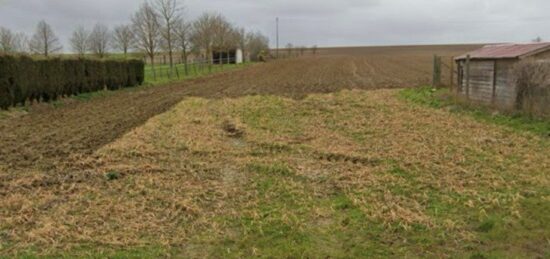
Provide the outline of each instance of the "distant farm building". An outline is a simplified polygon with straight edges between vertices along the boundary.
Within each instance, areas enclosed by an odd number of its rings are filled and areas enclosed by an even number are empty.
[[[232,50],[224,51],[213,51],[212,53],[213,63],[216,64],[239,64],[243,63],[243,51],[240,49],[230,49]]]
[[[212,64],[240,64],[245,61],[245,57],[241,49],[231,49],[227,51],[212,51]],[[188,53],[187,60],[188,62],[193,63],[201,62],[206,63],[208,59],[205,51],[200,51],[199,53],[193,52]],[[161,64],[165,65],[169,64],[169,54],[165,52],[157,53],[154,60],[156,64]],[[180,64],[184,63],[184,56],[179,52],[175,53],[174,52],[173,61],[176,64]],[[148,65],[150,62],[149,58],[143,56],[143,59]],[[246,57],[246,61],[250,60]]]
[[[518,94],[518,90],[514,82],[511,71],[513,66],[523,60],[550,60],[550,43],[533,43],[529,44],[509,44],[489,45],[477,50],[455,58],[458,66],[458,94],[467,98],[467,99],[477,103],[497,106],[502,108],[511,109],[516,105]]]

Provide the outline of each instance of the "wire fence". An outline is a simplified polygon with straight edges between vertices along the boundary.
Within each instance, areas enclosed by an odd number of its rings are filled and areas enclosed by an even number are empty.
[[[171,68],[168,64],[156,65],[148,64],[145,69],[145,82],[159,82],[175,80],[180,80],[188,78],[191,78],[203,75],[207,75],[212,73],[219,72],[240,66],[244,66],[245,64],[241,62],[238,63],[236,58],[231,58],[213,59],[211,63],[210,61],[205,59],[201,59],[195,60],[186,64],[183,63],[175,64]]]

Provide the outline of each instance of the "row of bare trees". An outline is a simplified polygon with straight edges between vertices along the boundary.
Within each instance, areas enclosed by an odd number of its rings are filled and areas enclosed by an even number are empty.
[[[291,43],[288,43],[285,47],[284,51],[286,51],[288,57],[293,56],[301,56],[305,55],[308,50],[311,51],[311,54],[316,55],[318,51],[318,46],[316,45],[314,45],[308,48],[309,47],[303,46],[295,46]]]
[[[111,49],[123,52],[126,57],[132,40],[131,29],[124,25],[115,27],[112,33],[106,25],[97,23],[90,32],[86,28],[79,26],[74,30],[70,39],[70,43],[72,51],[80,56],[83,56],[90,53],[100,58],[104,58]],[[119,36],[124,35],[125,31],[130,36]]]
[[[36,30],[30,39],[23,33],[15,33],[8,29],[0,26],[0,52],[9,53],[30,53],[41,54],[47,57],[52,53],[56,53],[62,49],[59,39],[56,37],[50,25],[43,21],[42,21],[37,24]]]
[[[144,2],[132,17],[132,28],[135,45],[130,47],[135,47],[148,56],[153,66],[155,57],[160,50],[168,54],[169,64],[172,69],[174,65],[174,56],[179,54],[184,62],[186,73],[188,69],[187,61],[190,52],[213,63],[213,52],[226,52],[239,48],[243,51],[244,56],[248,56],[253,59],[257,57],[260,52],[268,50],[269,46],[269,39],[258,32],[249,32],[232,24],[223,15],[216,13],[206,13],[193,21],[188,21],[185,17],[185,7],[177,0],[156,0],[151,2]],[[120,44],[125,37],[120,36],[118,42]]]
[[[27,52],[27,45],[29,40],[25,34],[21,33],[14,33],[10,30],[6,28],[0,27],[0,52]]]
[[[81,26],[77,27],[70,38],[70,48],[73,53],[83,56],[89,54],[102,58],[112,51],[120,52],[126,55],[130,52],[137,51],[145,55],[154,66],[156,56],[161,52],[168,55],[170,67],[174,66],[175,55],[179,55],[184,63],[187,71],[187,61],[191,53],[196,56],[212,62],[213,58],[213,52],[227,52],[238,48],[242,50],[244,55],[254,59],[263,51],[268,51],[269,39],[258,32],[248,32],[243,28],[239,28],[227,20],[223,15],[215,13],[205,13],[195,20],[186,19],[185,8],[180,0],[146,0],[132,16],[129,23],[117,26],[112,29],[103,24],[99,23],[89,30]],[[8,29],[0,28],[0,52],[20,52],[37,54],[47,56],[62,51],[62,45],[49,24],[41,20],[30,40],[24,33],[14,33]]]
[[[110,50],[121,50],[125,55],[133,47],[133,34],[130,27],[125,25],[117,27],[111,33],[108,27],[102,24],[96,24],[90,32],[82,26],[78,26],[74,31],[70,39],[71,50],[75,53],[82,56],[89,53],[93,54],[101,58],[105,57]],[[49,24],[41,20],[38,24],[34,33],[30,39],[23,33],[15,33],[8,29],[0,27],[0,52],[7,53],[29,53],[37,55],[49,56],[60,52],[63,48],[58,38]]]

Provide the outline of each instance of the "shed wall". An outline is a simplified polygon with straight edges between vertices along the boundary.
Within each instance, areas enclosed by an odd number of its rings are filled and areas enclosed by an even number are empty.
[[[467,87],[467,78],[465,72],[462,81],[461,94],[468,97],[469,100],[479,103],[484,104],[491,104],[493,88],[494,68],[494,61],[482,61],[472,60],[470,63],[470,76],[469,90]]]
[[[515,65],[522,60],[546,60],[550,61],[550,50],[521,59],[517,58],[511,59],[474,59],[470,60],[469,81],[469,88],[467,82],[468,74],[466,66],[466,60],[462,59],[457,61],[458,72],[457,70],[458,86],[457,93],[472,102],[480,104],[493,106],[503,110],[526,109],[525,107],[516,107],[526,100],[518,100],[518,89],[514,77],[513,70]],[[544,93],[537,93],[535,98],[528,110],[533,114],[533,109],[538,111],[534,113],[550,115],[550,108],[548,105],[548,90]]]
[[[459,68],[465,71],[459,71],[460,79],[459,93],[464,96],[469,100],[473,102],[485,105],[493,105],[507,109],[513,109],[516,102],[517,92],[510,71],[517,60],[472,60],[470,63],[470,82],[469,91],[467,88],[467,79],[465,69],[466,69],[465,62],[459,62]]]
[[[498,60],[496,63],[496,75],[495,96],[494,105],[504,108],[510,109],[514,108],[516,102],[517,94],[517,90],[515,85],[510,71],[516,62],[517,61],[511,60]]]
[[[550,60],[550,51],[547,51],[540,53],[536,55],[535,54],[535,59],[539,59],[537,60],[543,59]]]

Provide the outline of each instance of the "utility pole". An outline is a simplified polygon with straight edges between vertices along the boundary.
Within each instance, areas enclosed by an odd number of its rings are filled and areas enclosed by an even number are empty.
[[[276,56],[278,60],[279,57],[279,17],[277,17],[276,20]]]

